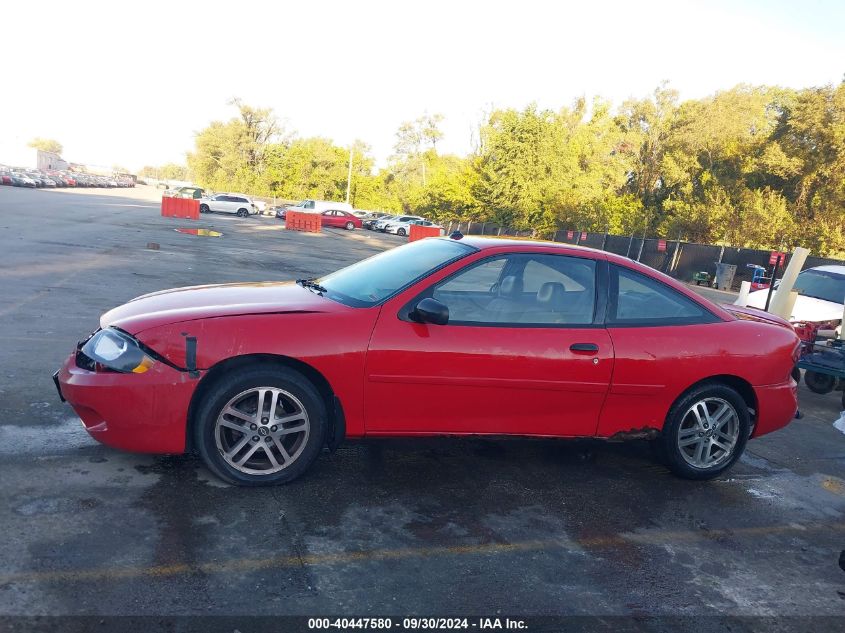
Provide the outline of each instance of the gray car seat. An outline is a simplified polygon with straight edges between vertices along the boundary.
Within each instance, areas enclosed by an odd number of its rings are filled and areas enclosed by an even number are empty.
[[[592,307],[593,293],[587,290],[567,292],[565,286],[558,282],[547,282],[542,284],[537,294],[537,300],[535,309],[523,319],[544,323],[572,323],[581,324],[588,323],[592,317]]]
[[[495,315],[495,321],[501,322],[516,321],[525,309],[522,303],[522,296],[523,286],[522,279],[514,276],[506,276],[501,280],[496,297],[488,304],[487,309],[492,315]]]

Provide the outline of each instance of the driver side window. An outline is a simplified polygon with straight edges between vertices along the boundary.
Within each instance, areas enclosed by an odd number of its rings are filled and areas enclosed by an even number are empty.
[[[486,307],[495,293],[508,258],[502,257],[480,263],[458,274],[435,287],[432,297],[449,307],[451,322],[493,322],[492,315],[486,312]]]
[[[587,326],[593,324],[595,299],[595,261],[585,258],[539,253],[510,255],[485,260],[461,272],[433,287],[431,297],[449,307],[449,325],[486,325],[550,327]]]

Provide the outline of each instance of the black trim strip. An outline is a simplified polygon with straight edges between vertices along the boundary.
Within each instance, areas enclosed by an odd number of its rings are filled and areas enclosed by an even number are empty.
[[[59,372],[58,370],[52,374],[52,378],[58,393],[61,402],[66,402],[66,400],[62,393],[60,384],[58,376]]]
[[[186,348],[185,355],[186,369],[191,376],[191,377],[195,378],[199,377],[199,373],[197,370],[197,338],[192,336],[186,336]]]

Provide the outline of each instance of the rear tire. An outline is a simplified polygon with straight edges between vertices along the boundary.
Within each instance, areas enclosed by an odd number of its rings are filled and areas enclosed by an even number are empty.
[[[751,429],[747,404],[737,391],[725,385],[716,383],[705,383],[684,394],[670,409],[660,440],[660,452],[670,470],[680,477],[695,480],[704,480],[716,477],[731,467],[744,451]]]
[[[406,232],[404,228],[399,228],[397,231],[397,235],[400,236],[405,236],[406,234]]]
[[[836,378],[833,376],[816,372],[807,369],[804,374],[804,380],[807,387],[816,394],[826,394],[832,391],[836,384]]]
[[[255,366],[233,371],[220,377],[209,389],[197,410],[193,429],[194,443],[209,470],[228,483],[244,486],[260,486],[287,483],[301,476],[316,459],[325,443],[327,416],[325,403],[312,383],[299,373],[286,367]]]

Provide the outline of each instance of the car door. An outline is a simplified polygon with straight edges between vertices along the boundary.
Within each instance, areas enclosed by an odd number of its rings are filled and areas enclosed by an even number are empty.
[[[225,213],[232,213],[231,208],[232,204],[230,201],[230,197],[226,195],[221,194],[213,197],[213,203],[210,207],[212,211],[220,212]]]
[[[244,209],[249,214],[251,210],[251,205],[250,200],[244,197],[239,197],[237,196],[232,198],[233,203],[232,212],[237,213],[240,209]]]
[[[336,211],[332,210],[328,210],[321,213],[321,222],[323,226],[334,227],[338,226],[339,219]]]
[[[225,196],[225,211],[232,214],[236,213],[237,209],[239,205],[238,198],[234,196]]]
[[[599,292],[607,265],[604,260],[541,252],[494,255],[472,263],[409,298],[406,294],[384,306],[371,336],[365,372],[365,410],[367,434],[512,434],[562,436],[594,436],[611,377],[614,358],[613,347],[604,326],[605,292]],[[413,308],[420,299],[432,297],[449,307],[449,322],[441,326],[414,321]]]

